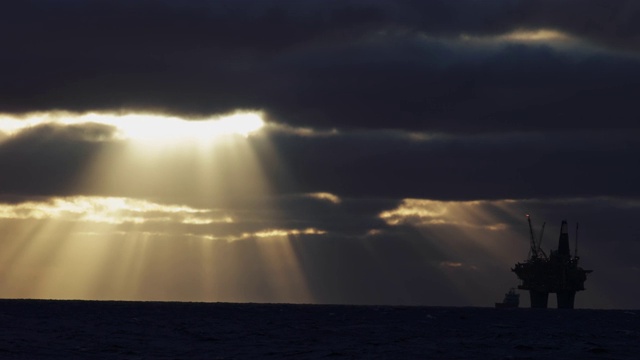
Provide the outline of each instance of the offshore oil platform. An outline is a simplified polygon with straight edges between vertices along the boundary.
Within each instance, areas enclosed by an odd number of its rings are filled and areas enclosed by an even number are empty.
[[[541,243],[545,224],[543,224],[539,239],[536,241],[530,216],[527,215],[530,234],[530,247],[528,259],[524,262],[518,263],[511,269],[522,282],[517,288],[530,291],[531,308],[547,308],[549,293],[557,293],[557,308],[562,309],[573,309],[576,291],[585,290],[584,285],[587,275],[593,270],[585,270],[578,266],[579,258],[577,254],[578,224],[576,224],[574,253],[572,257],[569,246],[568,226],[566,221],[562,221],[558,247],[557,251],[551,250],[548,257],[541,248]]]

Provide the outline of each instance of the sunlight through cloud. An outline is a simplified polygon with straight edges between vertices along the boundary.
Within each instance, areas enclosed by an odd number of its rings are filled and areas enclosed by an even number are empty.
[[[331,193],[325,192],[317,192],[315,193],[310,193],[306,195],[310,197],[318,200],[332,202],[330,203],[336,204],[340,204],[342,201],[340,197]]]
[[[319,235],[326,234],[326,231],[313,228],[307,228],[302,230],[298,229],[272,229],[261,231],[251,234],[245,234],[249,236],[254,236],[258,238],[281,237],[286,236],[309,235]]]
[[[433,223],[444,223],[448,213],[450,212],[451,203],[439,201],[416,199],[404,199],[401,205],[395,209],[382,212],[379,216],[382,219],[390,225],[396,225],[408,222]]]
[[[498,35],[488,36],[471,35],[467,34],[461,34],[459,38],[463,41],[498,41],[507,42],[530,43],[541,43],[545,42],[549,43],[566,42],[573,40],[576,40],[568,34],[552,29],[520,29],[511,32]]]
[[[453,226],[470,229],[482,229],[492,231],[502,231],[508,228],[507,224],[497,218],[488,215],[488,211],[492,209],[500,209],[514,202],[510,200],[482,201],[442,201],[423,199],[404,199],[397,208],[381,212],[378,217],[391,226],[406,225],[419,226]]]
[[[458,268],[463,266],[464,265],[460,262],[442,261],[441,263],[440,261],[440,266],[445,267],[454,268]]]
[[[118,197],[100,197],[75,196],[71,197],[59,197],[38,201],[29,201],[16,204],[0,204],[0,219],[49,219],[92,222],[113,224],[134,223],[138,224],[153,221],[168,221],[189,224],[233,223],[233,219],[229,216],[211,217],[211,210],[205,209],[197,209],[182,205],[163,205],[144,200]]]
[[[556,30],[548,29],[539,29],[535,30],[520,30],[516,31],[500,36],[499,38],[512,41],[529,42],[559,41],[563,41],[570,40],[570,36],[566,34]]]
[[[124,114],[95,113],[77,114],[61,112],[32,113],[19,116],[7,114],[0,115],[0,132],[10,136],[18,134],[22,131],[42,125],[50,124],[68,126],[82,124],[101,124],[115,127],[119,138],[143,141],[201,141],[213,139],[222,136],[234,135],[247,136],[265,126],[262,113],[254,111],[239,111],[229,114],[221,115],[202,120],[188,119],[163,115],[138,113]]]

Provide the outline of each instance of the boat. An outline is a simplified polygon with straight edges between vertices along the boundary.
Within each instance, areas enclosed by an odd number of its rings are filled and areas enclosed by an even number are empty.
[[[519,306],[519,300],[520,294],[518,294],[514,288],[511,288],[505,295],[503,301],[500,303],[495,303],[495,307],[498,308],[518,308]]]

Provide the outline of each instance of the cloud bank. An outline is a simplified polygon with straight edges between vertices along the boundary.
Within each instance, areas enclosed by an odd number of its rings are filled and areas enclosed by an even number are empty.
[[[217,2],[194,0],[181,2],[71,1],[23,2],[6,7],[1,24],[5,38],[2,45],[7,55],[0,60],[3,82],[0,88],[0,111],[13,112],[57,109],[75,111],[133,109],[203,116],[246,108],[265,110],[281,123],[322,128],[389,128],[468,133],[583,128],[635,128],[635,103],[640,88],[638,50],[638,7],[633,1],[527,1],[523,0],[477,1],[375,1],[327,2],[257,1]],[[485,39],[479,46],[473,39]]]

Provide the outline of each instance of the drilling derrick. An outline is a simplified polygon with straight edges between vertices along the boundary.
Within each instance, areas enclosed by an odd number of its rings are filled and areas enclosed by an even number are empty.
[[[512,270],[522,282],[517,288],[530,291],[531,308],[547,308],[549,293],[556,293],[558,308],[569,309],[574,308],[575,293],[584,289],[585,276],[593,270],[585,270],[578,266],[579,257],[577,255],[577,226],[576,230],[576,253],[571,257],[569,245],[569,239],[567,221],[562,221],[558,246],[558,250],[550,252],[548,258],[540,248],[541,236],[539,242],[536,242],[530,218],[527,214],[531,239],[531,246],[528,259],[524,262],[516,264]]]

